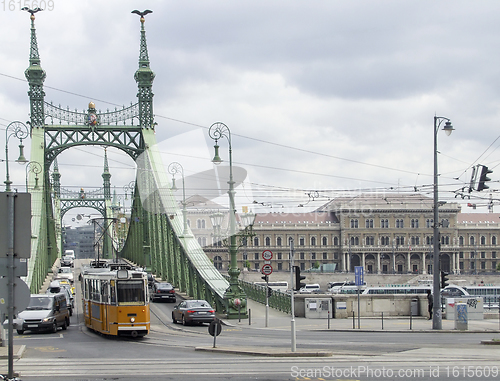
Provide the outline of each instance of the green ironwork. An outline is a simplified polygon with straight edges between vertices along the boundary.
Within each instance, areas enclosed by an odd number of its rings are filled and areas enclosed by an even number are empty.
[[[245,292],[248,298],[258,302],[264,304],[266,303],[266,299],[267,287],[265,286],[257,285],[253,283],[241,280],[239,280],[239,285]],[[273,290],[271,295],[268,299],[269,307],[279,310],[286,313],[291,313],[291,295],[287,293],[282,292],[275,290]]]
[[[150,269],[154,273],[171,282],[181,291],[194,298],[206,299],[221,313],[228,313],[227,296],[228,283],[208,258],[189,228],[185,226],[185,220],[170,189],[170,180],[164,168],[156,145],[152,87],[154,75],[150,68],[143,17],[151,11],[133,11],[141,16],[139,67],[134,76],[138,86],[138,103],[126,108],[103,112],[97,110],[94,103],[90,102],[87,109],[81,112],[57,107],[44,101],[43,82],[46,73],[42,70],[39,57],[33,15],[31,40],[30,67],[25,71],[30,88],[31,122],[31,160],[43,163],[40,175],[43,180],[42,188],[34,189],[35,175],[31,173],[28,180],[32,191],[32,209],[33,219],[32,256],[29,262],[28,282],[33,292],[38,292],[47,274],[58,255],[61,242],[57,239],[58,225],[62,217],[69,209],[79,207],[90,207],[99,211],[105,219],[118,209],[111,202],[110,190],[111,182],[106,153],[103,177],[104,186],[103,195],[86,192],[85,197],[74,195],[67,197],[61,186],[56,158],[64,150],[79,146],[94,145],[116,148],[128,154],[138,165],[134,188],[129,230],[122,249],[117,255]],[[49,170],[54,162],[52,176]]]

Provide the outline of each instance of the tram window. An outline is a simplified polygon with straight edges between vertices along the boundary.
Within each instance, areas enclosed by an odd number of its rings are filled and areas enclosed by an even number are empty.
[[[117,288],[118,304],[137,303],[145,303],[144,281],[117,281]]]
[[[116,305],[116,295],[114,281],[111,281],[110,296],[110,301],[112,305]]]
[[[109,303],[109,283],[106,281],[102,280],[101,283],[102,297],[102,301],[107,304]]]

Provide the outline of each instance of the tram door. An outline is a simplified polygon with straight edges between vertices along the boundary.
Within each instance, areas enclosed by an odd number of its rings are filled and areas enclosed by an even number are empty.
[[[108,321],[108,317],[109,295],[109,288],[110,286],[108,281],[102,281],[101,287],[102,293],[103,310],[102,315],[102,327],[103,331],[109,332]]]

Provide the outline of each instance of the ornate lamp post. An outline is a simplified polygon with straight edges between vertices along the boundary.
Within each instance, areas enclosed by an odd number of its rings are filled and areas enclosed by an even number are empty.
[[[39,189],[38,184],[39,177],[38,179],[38,174],[40,174],[42,170],[40,163],[34,161],[30,161],[26,166],[26,192],[29,192],[28,185],[28,173],[32,171],[35,175],[35,184],[33,188],[35,190]]]
[[[219,155],[219,151],[218,140],[223,137],[228,140],[229,148],[229,166],[230,172],[228,184],[229,186],[230,216],[229,232],[230,236],[230,244],[229,248],[230,260],[230,266],[228,273],[230,278],[229,282],[229,286],[224,296],[226,305],[227,317],[230,318],[239,318],[237,317],[247,318],[247,306],[246,295],[243,289],[238,285],[238,279],[240,272],[237,266],[237,248],[235,205],[234,194],[235,196],[232,166],[232,155],[231,134],[229,129],[224,123],[216,122],[209,128],[209,135],[215,142],[215,155],[212,161],[218,166],[222,161]]]
[[[214,236],[215,246],[219,247],[221,246],[222,236],[221,230],[223,221],[224,219],[224,214],[218,211],[217,212],[210,215],[211,222],[214,229]]]
[[[439,223],[439,215],[438,186],[437,141],[437,137],[439,129],[443,122],[445,122],[443,129],[448,137],[454,129],[449,118],[434,116],[434,196],[433,205],[434,213],[433,236],[433,329],[442,330],[441,302],[440,291],[440,254]]]
[[[5,158],[6,166],[6,179],[4,182],[6,186],[6,192],[11,192],[11,186],[12,182],[10,181],[9,170],[8,147],[8,142],[10,137],[14,136],[20,140],[20,144],[19,147],[20,151],[20,155],[16,162],[23,164],[27,162],[26,158],[24,156],[24,145],[22,144],[22,140],[26,138],[29,134],[28,127],[23,123],[18,121],[14,121],[9,124],[6,129],[5,150],[6,160]]]
[[[172,191],[177,190],[175,183],[175,175],[180,173],[182,177],[182,187],[183,193],[182,204],[183,210],[182,208],[183,218],[183,237],[190,236],[188,231],[187,218],[186,202],[185,195],[185,190],[184,173],[182,165],[177,162],[173,162],[168,166],[168,171],[172,176]]]
[[[7,206],[7,216],[8,236],[7,234],[8,246],[7,254],[8,262],[8,307],[8,376],[10,380],[13,376],[13,338],[14,302],[15,262],[14,242],[15,240],[14,221],[15,209],[14,196],[11,190],[11,186],[12,182],[10,181],[9,172],[8,143],[11,136],[14,136],[20,140],[20,156],[16,161],[20,163],[28,162],[23,153],[22,139],[26,138],[29,133],[28,127],[21,122],[15,121],[9,124],[6,129],[5,149],[6,175],[5,186],[6,184]]]

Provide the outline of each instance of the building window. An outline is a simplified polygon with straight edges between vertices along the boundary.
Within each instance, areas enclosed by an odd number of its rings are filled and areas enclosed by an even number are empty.
[[[303,260],[305,259],[305,253],[304,252],[300,252],[300,259]]]
[[[299,240],[299,244],[300,246],[304,246],[305,245],[305,241],[304,237],[300,237]]]
[[[464,262],[459,262],[459,266],[460,270],[464,270]]]
[[[449,226],[449,220],[447,219],[442,219],[441,222],[441,226],[444,228],[448,228]]]
[[[419,220],[417,219],[411,219],[411,228],[419,228]]]
[[[396,245],[399,246],[404,246],[405,237],[403,236],[399,236],[397,237],[396,238]]]
[[[339,244],[339,242],[338,237],[334,237],[334,246],[338,246]]]
[[[481,264],[481,269],[484,270],[486,269],[486,262],[482,261]]]
[[[277,258],[278,260],[282,260],[282,253],[280,252],[278,253],[277,254]]]
[[[282,246],[282,238],[281,237],[277,237],[277,246]]]
[[[254,259],[257,260],[259,259],[259,253],[254,253]]]
[[[197,228],[200,229],[205,229],[206,227],[206,223],[204,219],[198,219],[197,222]]]
[[[492,270],[496,270],[497,264],[497,262],[496,261],[492,261]]]
[[[492,236],[491,241],[492,245],[496,245],[497,244],[497,240],[496,236]]]
[[[389,220],[387,219],[381,219],[380,222],[381,228],[389,228]]]
[[[485,245],[486,243],[486,238],[485,236],[481,236],[480,239],[480,243],[481,245]]]
[[[434,223],[433,219],[426,219],[426,228],[433,228],[433,221]]]
[[[282,270],[282,263],[280,262],[278,262],[278,266],[277,270],[280,271]]]
[[[265,240],[265,246],[270,246],[271,242],[271,241],[270,237],[266,237]]]
[[[351,246],[358,246],[359,244],[359,237],[352,237],[351,236],[350,241]]]
[[[222,258],[219,256],[215,256],[214,259],[214,267],[219,270],[222,270]]]
[[[323,260],[327,260],[328,258],[328,256],[326,252],[323,252]]]
[[[485,259],[486,257],[486,253],[485,252],[481,252],[481,254],[480,254],[482,259]]]
[[[402,219],[396,219],[396,228],[404,228],[404,220]]]
[[[459,252],[459,258],[462,259],[464,258],[464,253],[463,252]]]
[[[311,237],[311,246],[316,246],[316,237]]]
[[[491,258],[495,259],[496,257],[497,259],[496,255],[496,251],[493,251],[491,255]]]
[[[374,227],[373,223],[373,219],[366,219],[365,222],[365,228],[372,228]]]
[[[358,223],[359,225],[358,219],[352,219],[351,218],[350,223],[351,228],[358,228]]]
[[[387,236],[382,236],[381,239],[381,245],[384,246],[389,246],[390,240],[391,239]]]
[[[372,236],[366,236],[365,239],[365,245],[368,246],[373,246],[374,244],[374,237]]]
[[[257,262],[254,263],[254,268],[255,270],[259,270],[259,263]]]
[[[470,246],[474,246],[475,244],[475,240],[474,236],[471,236],[469,240],[470,240]]]
[[[316,253],[314,252],[312,253],[311,254],[311,260],[316,260]]]
[[[254,241],[253,239],[254,243],[254,246],[259,246],[259,239],[258,237],[254,237]]]
[[[450,237],[448,236],[441,236],[441,244],[444,245],[449,245],[450,239]]]
[[[411,245],[417,246],[420,245],[419,238],[418,236],[412,236],[411,239]]]
[[[244,261],[248,260],[248,255],[245,251],[245,253],[243,253],[243,259]]]
[[[464,238],[465,237],[461,236],[459,238],[459,246],[463,246],[464,244]]]
[[[322,244],[323,246],[327,246],[327,241],[328,243],[327,237],[322,237]]]

